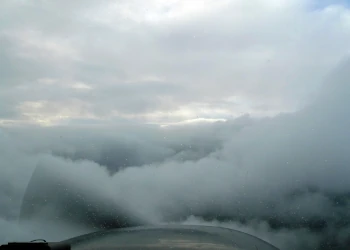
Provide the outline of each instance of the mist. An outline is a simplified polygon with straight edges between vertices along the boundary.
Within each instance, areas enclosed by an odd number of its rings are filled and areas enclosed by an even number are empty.
[[[132,225],[184,224],[212,225],[232,228],[255,235],[283,249],[346,249],[350,242],[350,136],[349,83],[350,62],[345,61],[326,79],[322,89],[314,100],[298,111],[260,119],[243,116],[229,121],[210,124],[161,127],[153,125],[134,125],[104,126],[96,125],[76,126],[72,125],[51,127],[3,127],[0,131],[0,186],[0,222],[1,226],[0,241],[25,240],[44,237],[48,240],[61,240],[81,234],[102,229]],[[38,213],[28,210],[28,205],[21,203],[28,187],[31,201],[35,201]],[[82,215],[89,206],[95,207],[93,218],[88,212]],[[54,187],[54,180],[59,181],[62,188]],[[79,196],[85,197],[80,201],[71,202]]]

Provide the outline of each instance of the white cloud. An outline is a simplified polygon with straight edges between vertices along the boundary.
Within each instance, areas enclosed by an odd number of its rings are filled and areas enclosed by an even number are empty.
[[[326,74],[348,53],[350,41],[349,10],[346,5],[325,2],[317,5],[312,0],[264,1],[260,0],[248,1],[238,0],[232,1],[155,1],[109,1],[102,3],[98,1],[78,2],[70,4],[57,1],[51,2],[22,3],[10,1],[6,3],[3,11],[12,15],[4,15],[5,20],[0,27],[1,38],[3,42],[2,51],[3,88],[12,95],[1,97],[2,102],[7,102],[5,116],[22,116],[13,108],[27,101],[68,102],[73,98],[90,104],[90,112],[95,116],[125,113],[133,119],[139,120],[148,113],[170,112],[174,114],[182,107],[192,108],[197,103],[205,103],[213,111],[222,108],[217,106],[232,95],[246,101],[239,107],[229,107],[230,116],[246,113],[259,116],[270,115],[285,111],[293,111],[306,103],[309,95],[315,91]],[[38,90],[39,85],[30,85],[35,95],[29,96],[21,92],[15,92],[14,85],[25,85],[39,79],[50,79],[71,84],[71,88],[56,91],[57,85],[46,88],[57,93],[55,97],[45,95],[47,91]],[[126,95],[118,89],[142,81],[145,89],[133,90]],[[72,93],[84,89],[96,94]],[[207,119],[218,119],[214,111],[211,117],[199,117]],[[194,109],[195,116],[189,119],[194,119],[202,115]],[[52,110],[52,115],[58,116],[57,111]],[[176,86],[177,91],[173,91],[170,86]],[[164,83],[162,87],[153,84]],[[69,119],[79,118],[72,115]],[[180,117],[176,122],[182,122]]]
[[[345,247],[349,229],[349,158],[348,62],[327,78],[328,73],[344,58],[348,56],[350,40],[350,9],[344,4],[329,2],[273,0],[198,1],[90,1],[45,1],[35,2],[5,1],[1,10],[0,35],[0,159],[0,223],[11,230],[0,232],[1,237],[28,237],[27,228],[43,236],[60,238],[91,230],[85,226],[59,225],[66,227],[47,230],[39,221],[21,228],[12,225],[18,215],[22,197],[33,169],[39,163],[44,167],[61,169],[63,178],[81,176],[75,187],[86,187],[95,182],[102,185],[92,185],[86,195],[96,193],[130,211],[131,215],[148,222],[211,223],[243,229],[274,242],[286,250],[292,241],[296,249],[320,247],[326,239]],[[153,124],[181,125],[158,128]],[[53,127],[40,129],[36,124]],[[330,83],[321,87],[325,78]],[[58,214],[46,213],[50,218]],[[225,216],[233,221],[224,222]]]
[[[44,34],[39,31],[35,30],[34,31],[35,27],[31,30],[26,29],[12,32],[8,31],[3,32],[2,35],[15,42],[15,46],[17,47],[17,54],[13,55],[32,59],[35,63],[36,60],[50,61],[51,60],[58,60],[58,59],[67,61],[79,59],[76,49],[72,47],[67,38],[65,39],[61,37],[48,37],[47,34]]]
[[[12,225],[19,212],[22,197],[34,167],[38,165],[27,199],[33,195],[39,199],[34,202],[40,210],[30,211],[31,201],[25,200],[28,206],[22,216],[35,221],[0,233],[2,239],[29,237],[17,231],[28,228],[32,236],[56,240],[99,228],[119,226],[134,220],[142,224],[155,223],[173,223],[210,224],[234,228],[255,234],[277,245],[282,249],[330,249],[334,246],[345,250],[349,240],[349,175],[349,129],[350,124],[348,104],[349,83],[349,61],[345,63],[330,76],[327,83],[312,105],[294,113],[281,115],[271,118],[254,119],[247,117],[219,123],[191,124],[194,126],[171,126],[161,129],[151,125],[127,123],[116,126],[111,124],[79,125],[45,128],[35,127],[3,128],[0,134],[1,201],[0,210],[1,218]],[[41,220],[54,221],[58,218],[60,224],[42,224]],[[60,229],[67,226],[71,231]],[[41,108],[41,103],[32,105]],[[126,211],[126,217],[120,215]],[[37,216],[34,211],[41,211]]]

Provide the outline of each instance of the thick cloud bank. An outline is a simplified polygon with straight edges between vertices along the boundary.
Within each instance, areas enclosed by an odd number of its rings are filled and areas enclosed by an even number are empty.
[[[350,115],[348,94],[350,90],[349,77],[350,65],[347,61],[329,77],[321,93],[311,105],[297,112],[259,120],[243,117],[231,121],[209,125],[159,128],[151,126],[102,127],[94,126],[83,127],[15,128],[1,130],[0,153],[1,160],[0,190],[1,240],[34,238],[60,239],[104,227],[123,226],[125,222],[107,225],[103,223],[103,213],[122,218],[127,222],[133,221],[137,224],[175,223],[220,225],[251,233],[268,241],[283,249],[346,249],[350,242]],[[51,194],[48,200],[39,199],[36,203],[44,212],[39,215],[29,211],[25,212],[25,223],[15,226],[20,213],[21,201],[30,178],[36,166],[47,170],[46,176],[54,180],[60,179],[64,187],[57,193],[48,188],[52,183],[30,183],[40,188],[30,195],[41,197]],[[83,207],[73,210],[74,202],[57,202],[65,192],[74,197],[80,197],[87,202],[76,201]],[[60,223],[45,223],[41,220],[53,219],[61,215]],[[83,216],[91,205],[96,216]],[[68,210],[77,212],[69,215]]]

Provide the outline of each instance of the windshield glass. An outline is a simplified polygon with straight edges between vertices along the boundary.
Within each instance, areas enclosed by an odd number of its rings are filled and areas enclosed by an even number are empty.
[[[253,235],[283,250],[348,250],[350,243],[350,34],[350,0],[77,0],[1,0],[0,15],[0,245],[9,241],[24,241],[42,238],[48,241],[61,241],[92,232],[130,227],[166,225],[200,225],[229,228]]]

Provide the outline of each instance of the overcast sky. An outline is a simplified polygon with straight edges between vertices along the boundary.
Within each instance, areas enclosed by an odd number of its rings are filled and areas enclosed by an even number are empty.
[[[0,12],[0,124],[31,123],[45,125],[100,122],[122,122],[126,121],[165,124],[195,120],[226,119],[248,113],[255,116],[264,116],[297,109],[304,105],[322,83],[321,79],[342,59],[346,56],[350,47],[350,12],[346,1],[294,0],[202,0],[139,1],[135,0],[103,1],[92,0],[66,1],[38,1],[4,0]]]

